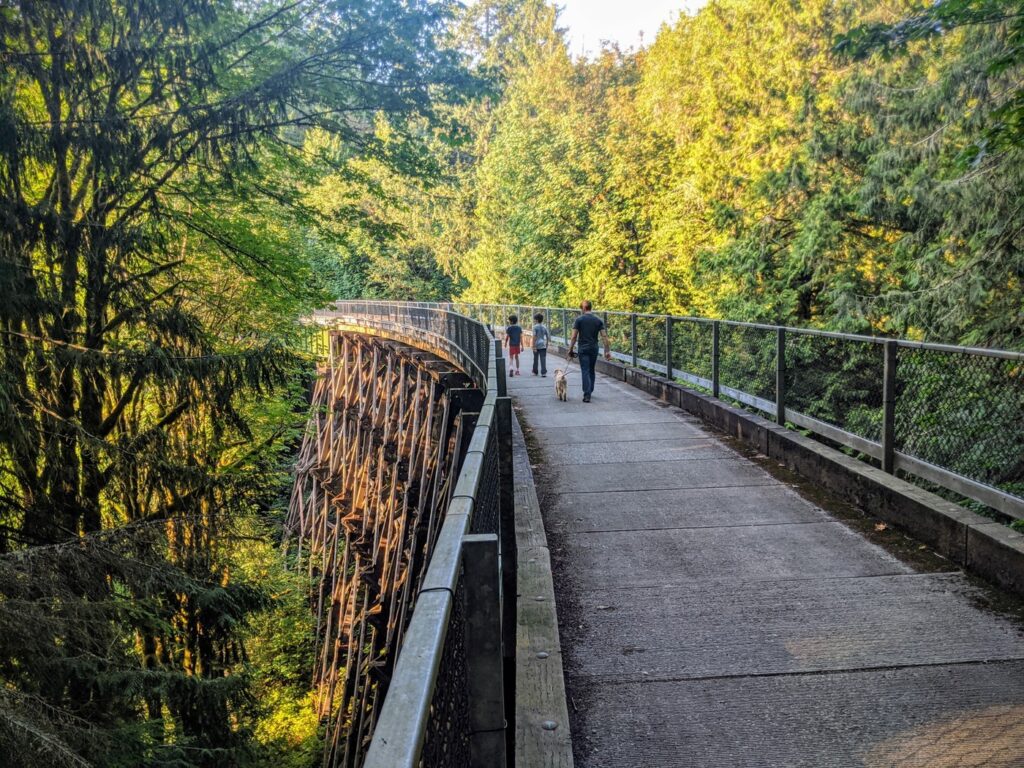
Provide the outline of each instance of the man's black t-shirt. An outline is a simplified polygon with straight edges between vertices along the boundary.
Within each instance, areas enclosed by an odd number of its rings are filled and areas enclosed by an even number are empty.
[[[603,320],[599,317],[591,313],[583,313],[575,320],[574,328],[578,333],[578,347],[581,352],[586,351],[598,351],[599,347],[599,334],[605,327]]]

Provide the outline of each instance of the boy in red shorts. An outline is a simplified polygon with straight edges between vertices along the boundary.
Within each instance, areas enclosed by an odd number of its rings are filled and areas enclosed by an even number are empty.
[[[519,358],[521,349],[523,330],[519,324],[517,315],[510,315],[508,319],[509,323],[505,330],[505,343],[508,348],[508,353],[510,361],[509,371],[509,375],[520,375],[520,363]],[[514,362],[514,370],[511,368]]]

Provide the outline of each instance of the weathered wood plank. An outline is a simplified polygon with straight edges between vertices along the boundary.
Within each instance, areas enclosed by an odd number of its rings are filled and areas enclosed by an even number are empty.
[[[573,764],[572,747],[551,567],[542,517],[524,437],[518,418],[513,418],[516,532],[518,548],[517,655],[516,660],[515,765],[520,768],[571,768]]]

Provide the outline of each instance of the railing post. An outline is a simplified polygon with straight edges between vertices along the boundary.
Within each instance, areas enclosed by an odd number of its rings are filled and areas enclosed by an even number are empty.
[[[887,340],[884,345],[883,398],[882,449],[882,469],[889,474],[894,473],[895,446],[895,423],[897,354],[898,346],[896,340]]]
[[[671,380],[673,378],[672,335],[673,324],[671,315],[665,316],[665,357],[666,377]]]
[[[497,397],[505,397],[507,393],[506,368],[506,362],[503,356],[502,343],[501,339],[494,339],[494,345],[495,367],[497,382]]]
[[[785,413],[785,405],[786,393],[785,380],[786,372],[785,349],[785,327],[777,327],[776,352],[776,419],[777,423],[784,426],[786,422]]]
[[[470,767],[475,768],[503,768],[506,764],[502,646],[498,540],[496,534],[471,534],[463,537],[463,575],[465,591],[465,640],[470,729]]]
[[[638,325],[636,313],[631,313],[630,319],[631,339],[631,361],[633,368],[638,367],[638,353],[637,330]]]
[[[511,397],[497,397],[495,401],[495,422],[497,429],[497,442],[499,477],[499,532],[503,613],[502,618],[502,646],[507,665],[514,665],[516,647],[515,636],[516,625],[517,565],[517,555],[515,525],[515,504],[513,462],[513,414]]]
[[[719,321],[712,321],[712,396],[716,398],[720,397],[720,326]]]
[[[561,310],[564,343],[567,348],[568,346],[570,335],[568,324],[568,312],[566,309]]]

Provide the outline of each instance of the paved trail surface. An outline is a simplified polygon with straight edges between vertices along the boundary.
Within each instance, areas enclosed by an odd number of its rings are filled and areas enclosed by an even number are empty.
[[[552,378],[510,377],[509,390],[544,454],[536,472],[547,493],[541,499],[552,552],[577,767],[585,768],[902,766],[920,768],[1024,766],[1024,636],[1019,625],[982,607],[985,596],[959,573],[919,573],[818,508],[754,462],[738,454],[695,419],[628,386],[599,375],[593,403],[581,403],[578,368],[573,366],[568,404],[555,401]]]

